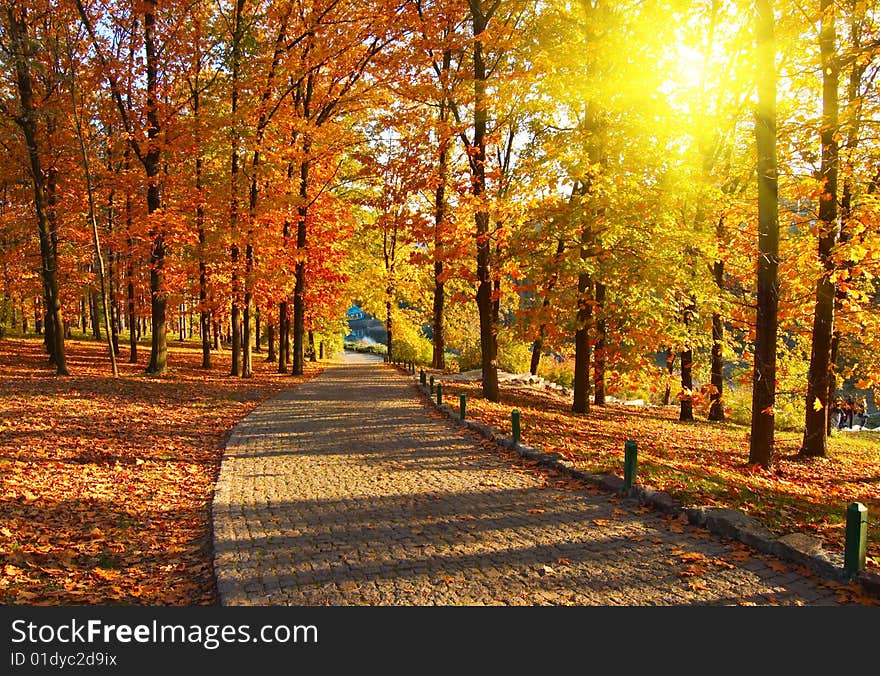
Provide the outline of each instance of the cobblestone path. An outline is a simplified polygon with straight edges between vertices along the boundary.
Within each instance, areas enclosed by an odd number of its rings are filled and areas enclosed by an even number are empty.
[[[379,363],[348,357],[345,363],[329,365],[320,377],[260,406],[238,425],[228,442],[213,503],[215,569],[223,605],[535,605],[837,604],[834,589],[777,561],[724,542],[706,532],[607,493],[525,467],[431,411],[419,398],[412,380]]]

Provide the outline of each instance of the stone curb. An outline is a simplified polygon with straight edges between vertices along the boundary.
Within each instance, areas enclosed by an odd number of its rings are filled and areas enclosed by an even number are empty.
[[[711,507],[685,507],[668,493],[642,486],[634,486],[624,495],[627,499],[650,506],[664,513],[675,515],[685,514],[691,524],[703,527],[716,534],[737,540],[759,551],[808,568],[821,576],[841,583],[856,582],[873,595],[880,597],[880,573],[864,571],[851,579],[844,574],[843,555],[824,550],[819,539],[798,532],[777,537],[758,521],[739,510]],[[522,444],[514,444],[512,438],[495,428],[470,420],[461,421],[458,409],[445,404],[438,406],[428,387],[421,387],[416,375],[415,388],[432,406],[457,425],[473,431],[505,448],[515,451],[522,457],[610,492],[621,494],[625,491],[623,478],[609,474],[595,474],[577,469],[560,455]],[[405,375],[412,376],[407,370],[399,367]]]

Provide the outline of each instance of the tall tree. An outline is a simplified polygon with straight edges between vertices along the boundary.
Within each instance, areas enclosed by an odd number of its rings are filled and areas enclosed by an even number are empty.
[[[776,378],[776,365],[779,289],[778,283],[779,243],[777,160],[776,151],[776,102],[777,80],[775,58],[775,23],[772,0],[755,0],[757,108],[755,123],[757,158],[758,210],[757,315],[756,323],[749,463],[767,466],[771,465],[774,449]]]
[[[7,111],[19,127],[25,140],[34,195],[33,200],[39,235],[44,302],[46,314],[46,335],[50,351],[50,357],[56,368],[57,375],[68,375],[58,281],[58,268],[56,224],[51,214],[47,190],[48,173],[41,157],[42,145],[39,130],[40,106],[35,97],[32,70],[35,64],[37,44],[29,26],[28,7],[26,3],[9,1],[5,6],[8,40],[7,50],[13,62],[19,102],[19,112]]]
[[[819,37],[822,75],[821,167],[820,178],[822,184],[819,205],[819,233],[818,252],[822,267],[820,278],[816,282],[816,296],[807,387],[804,436],[800,452],[803,456],[825,456],[830,392],[832,334],[834,330],[834,308],[836,288],[832,276],[836,268],[833,252],[839,236],[838,205],[839,118],[838,107],[839,67],[837,63],[835,3],[831,0],[820,0],[821,28]]]
[[[147,182],[146,200],[151,242],[150,260],[151,348],[150,360],[146,370],[150,374],[162,374],[167,366],[167,344],[166,325],[167,293],[165,277],[166,235],[160,214],[162,207],[161,173],[163,166],[162,143],[161,138],[163,130],[159,109],[160,103],[159,80],[162,50],[157,30],[157,0],[145,0],[141,5],[145,74],[145,120],[146,138],[142,137],[122,97],[123,89],[101,45],[101,40],[87,11],[81,0],[74,0],[80,17],[90,37],[104,75],[107,79],[131,149],[143,167]]]
[[[491,401],[499,401],[497,324],[493,312],[493,286],[492,243],[490,239],[490,218],[486,180],[487,154],[487,125],[489,113],[489,99],[487,91],[489,73],[485,59],[484,42],[486,32],[502,0],[469,0],[473,40],[472,48],[474,93],[473,104],[473,137],[467,144],[467,152],[472,178],[472,192],[475,202],[474,217],[476,244],[477,304],[480,326],[482,389],[484,396]]]

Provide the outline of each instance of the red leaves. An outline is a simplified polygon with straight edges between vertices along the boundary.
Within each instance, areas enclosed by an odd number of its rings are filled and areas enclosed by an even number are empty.
[[[144,377],[142,365],[121,364],[122,378],[108,378],[103,344],[69,342],[70,378],[55,379],[45,367],[40,342],[4,340],[0,345],[0,419],[16,421],[0,430],[0,523],[0,603],[101,604],[111,602],[156,605],[200,605],[214,602],[209,556],[198,544],[208,535],[208,507],[223,439],[235,422],[266,397],[298,382],[293,378],[272,373],[269,365],[255,359],[256,378],[247,380],[228,378],[228,354],[215,355],[215,371],[200,370],[200,351],[173,347],[174,369],[162,379]]]

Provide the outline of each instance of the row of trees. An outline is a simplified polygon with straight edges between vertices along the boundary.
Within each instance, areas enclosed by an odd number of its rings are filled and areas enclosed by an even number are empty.
[[[167,368],[166,315],[185,298],[198,298],[204,367],[211,367],[211,326],[229,325],[233,375],[250,376],[256,312],[278,338],[278,369],[301,374],[309,332],[337,331],[347,299],[356,297],[386,322],[392,359],[400,337],[429,325],[434,368],[445,368],[449,348],[479,347],[485,395],[498,400],[499,343],[529,343],[535,373],[542,355],[574,353],[573,410],[603,404],[609,386],[656,370],[653,355],[665,352],[670,374],[678,363],[682,420],[694,418],[695,373],[708,384],[709,419],[723,420],[731,364],[752,378],[752,462],[770,464],[777,393],[794,394],[806,402],[804,454],[824,455],[829,402],[842,379],[858,373],[866,385],[879,376],[874,283],[877,261],[877,10],[863,2],[736,0],[535,2],[527,0],[320,0],[144,1],[5,0],[2,24],[4,154],[0,242],[6,298],[21,305],[38,295],[45,314],[47,348],[58,373],[65,373],[62,298],[79,298],[84,287],[105,298],[109,338],[123,315],[136,327],[141,295],[149,298],[152,342],[148,372]],[[129,359],[137,358],[133,331]]]

